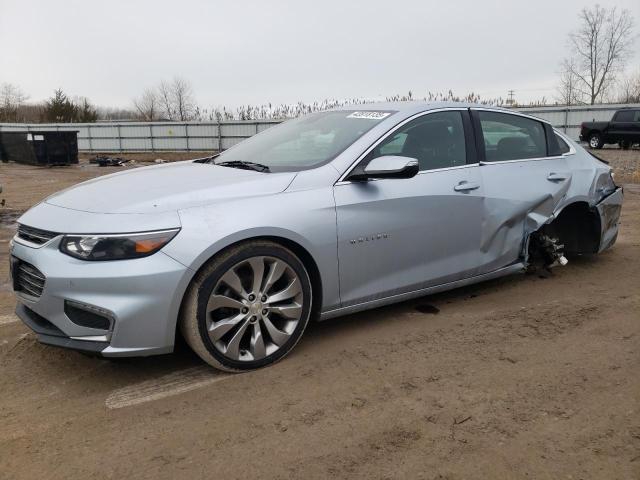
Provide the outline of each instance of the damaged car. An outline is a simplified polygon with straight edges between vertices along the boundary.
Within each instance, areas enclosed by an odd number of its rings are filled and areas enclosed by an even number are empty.
[[[595,255],[615,244],[624,193],[614,182],[611,168],[542,120],[510,110],[469,104],[403,102],[362,105],[315,113],[274,126],[214,157],[129,170],[94,179],[48,197],[23,215],[11,246],[11,270],[19,317],[35,332],[42,343],[90,352],[107,357],[142,356],[172,352],[178,333],[206,363],[229,372],[264,367],[284,357],[297,344],[310,321],[327,319],[515,273],[537,265],[543,268],[564,264],[574,255]]]

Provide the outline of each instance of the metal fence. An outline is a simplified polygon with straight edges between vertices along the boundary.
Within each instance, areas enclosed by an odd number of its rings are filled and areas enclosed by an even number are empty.
[[[609,121],[618,109],[631,107],[636,108],[640,108],[640,104],[604,104],[600,105],[562,107],[555,106],[547,107],[521,107],[517,108],[518,111],[541,118],[548,122],[557,129],[564,132],[572,139],[578,140],[581,122],[602,121]]]
[[[0,124],[0,131],[40,131],[44,130],[65,131],[74,130],[78,131],[78,146],[80,151],[99,152],[174,151],[215,151],[227,149],[242,140],[250,137],[280,122],[279,120],[261,120],[255,121],[206,122],[110,122],[63,124]],[[569,137],[577,140],[581,123],[587,121],[609,121],[615,111],[624,107],[633,107],[640,108],[640,104],[607,104],[603,105],[567,107],[520,107],[516,110],[545,119],[556,128],[566,133]]]
[[[260,121],[216,122],[116,122],[45,124],[0,124],[0,132],[21,131],[78,131],[78,147],[79,151],[100,152],[171,151],[215,151],[227,149],[242,140],[250,137],[280,122],[279,120],[264,120]]]

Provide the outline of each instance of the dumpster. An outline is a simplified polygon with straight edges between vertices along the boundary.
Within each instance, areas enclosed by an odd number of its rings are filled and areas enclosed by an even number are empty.
[[[30,131],[0,132],[0,159],[5,162],[14,161],[18,163],[47,166],[78,164],[78,158],[77,131]]]

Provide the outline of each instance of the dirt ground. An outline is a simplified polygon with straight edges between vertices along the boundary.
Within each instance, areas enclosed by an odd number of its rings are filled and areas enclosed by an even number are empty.
[[[154,358],[111,361],[38,344],[33,334],[12,315],[15,301],[9,289],[7,247],[18,214],[52,192],[97,175],[120,170],[84,164],[76,167],[45,169],[0,163],[4,203],[0,212],[0,479],[140,478],[209,478],[516,479],[640,479],[640,196],[640,151],[602,150],[617,171],[617,181],[634,182],[626,185],[620,236],[614,248],[595,258],[575,259],[548,278],[522,274],[313,325],[291,355],[273,367],[240,375],[228,375],[209,370],[181,344],[175,354]]]

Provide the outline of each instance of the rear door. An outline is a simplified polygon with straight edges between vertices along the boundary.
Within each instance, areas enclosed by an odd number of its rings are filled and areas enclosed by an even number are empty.
[[[486,273],[516,263],[522,258],[525,238],[549,218],[568,190],[571,180],[571,175],[565,158],[561,153],[552,129],[538,120],[516,114],[474,108],[472,112],[480,156],[480,170],[484,193],[482,232],[479,247],[481,258],[480,273]]]
[[[337,215],[338,247],[341,299],[344,307],[417,290],[431,285],[444,283],[473,275],[477,269],[477,254],[482,216],[482,191],[468,109],[449,109],[424,114],[403,124],[371,148],[355,168],[363,169],[373,158],[386,155],[399,155],[418,159],[421,171],[410,179],[381,179],[364,182],[340,181],[334,187]]]

